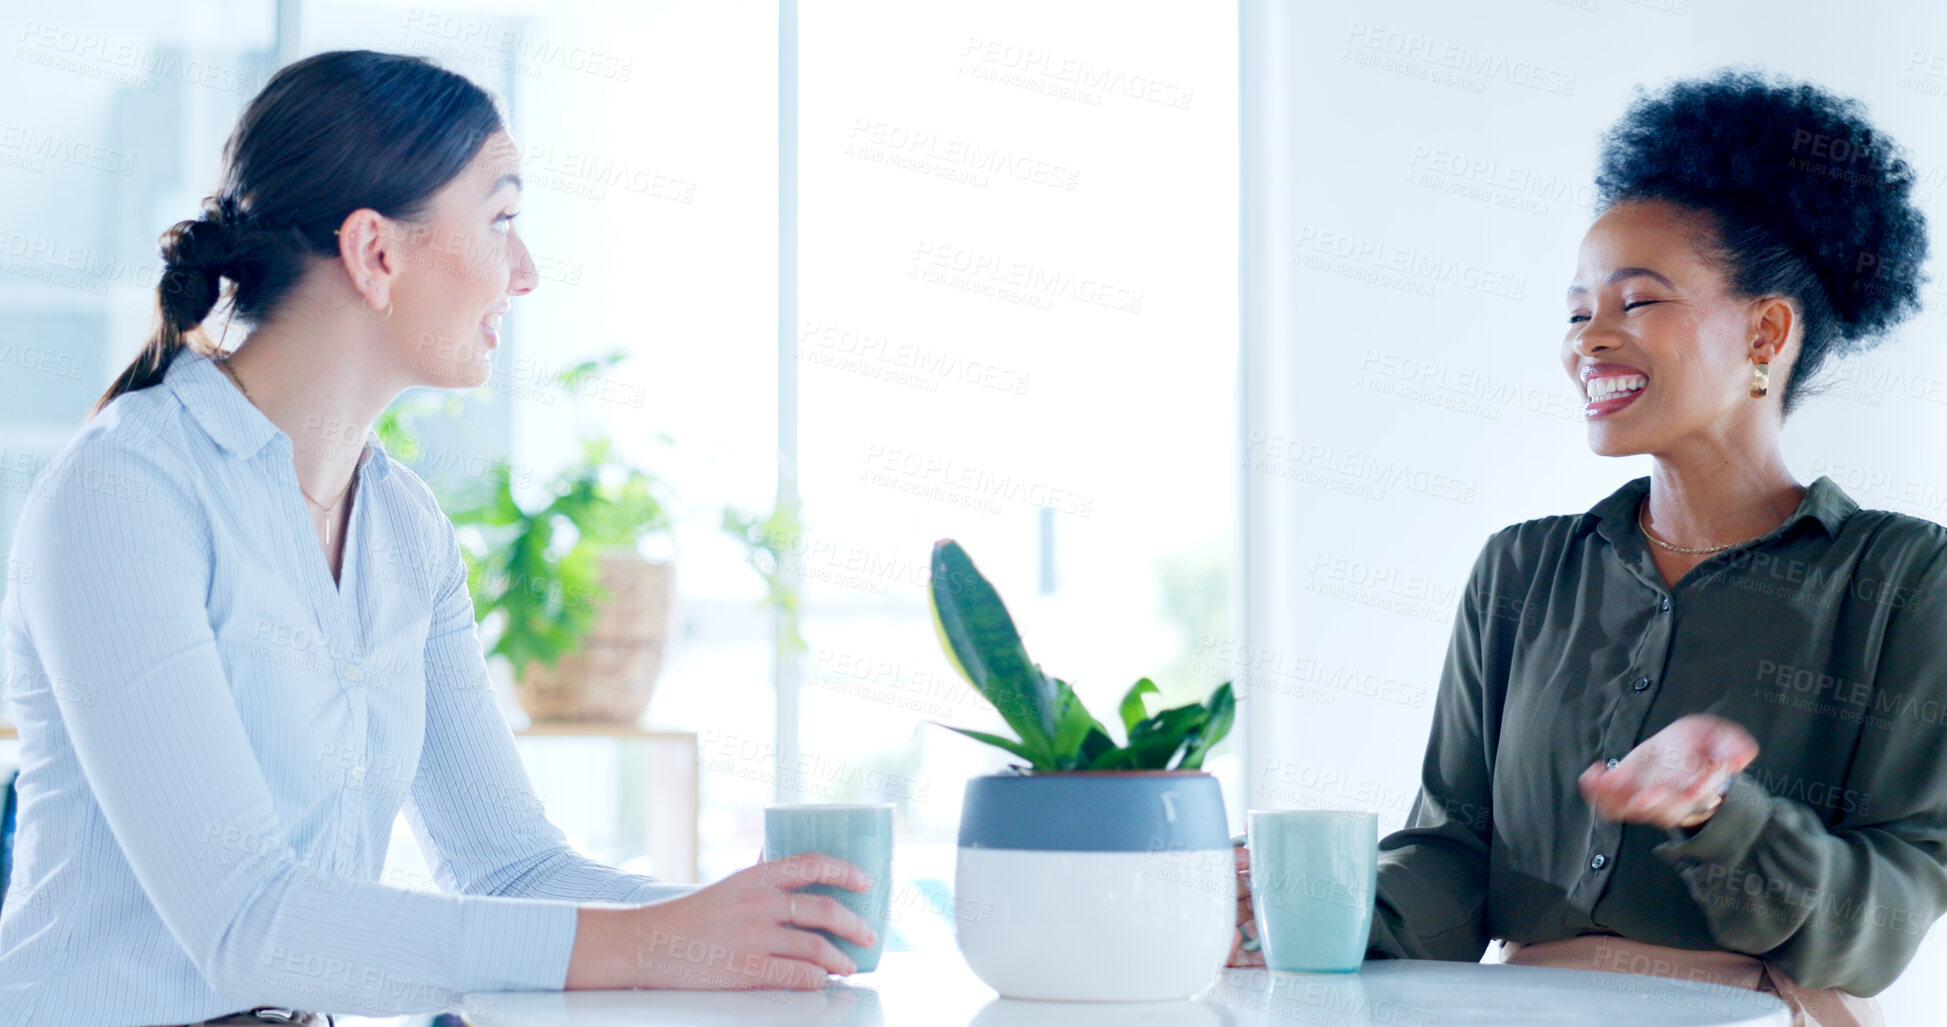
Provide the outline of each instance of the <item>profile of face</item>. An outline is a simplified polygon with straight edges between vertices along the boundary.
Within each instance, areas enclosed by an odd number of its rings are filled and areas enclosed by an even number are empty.
[[[1796,312],[1791,302],[1777,297],[1741,298],[1732,295],[1720,259],[1711,252],[1716,230],[1707,215],[1662,200],[1618,201],[1593,222],[1581,243],[1575,275],[1567,294],[1568,322],[1561,350],[1562,365],[1583,392],[1589,447],[1599,455],[1663,454],[1696,439],[1734,444],[1751,428],[1775,427],[1782,418],[1781,392],[1799,343]],[[1771,385],[1766,398],[1751,397],[1754,361],[1768,362]]]
[[[520,202],[519,148],[510,135],[500,130],[485,141],[468,166],[431,197],[424,215],[414,222],[387,220],[365,209],[347,219],[343,252],[355,274],[372,283],[354,282],[375,317],[380,316],[381,343],[408,384],[447,388],[471,388],[485,383],[492,372],[488,354],[499,345],[499,328],[513,298],[531,292],[539,280],[535,262],[512,224]]]

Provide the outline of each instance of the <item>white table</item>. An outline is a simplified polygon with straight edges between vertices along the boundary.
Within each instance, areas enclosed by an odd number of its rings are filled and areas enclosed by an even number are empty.
[[[1655,977],[1541,967],[1412,960],[1375,960],[1351,975],[1273,975],[1261,970],[1226,970],[1193,999],[1179,1002],[1117,1004],[1004,1001],[977,979],[956,953],[887,953],[879,969],[818,993],[764,992],[720,993],[630,991],[478,993],[459,1007],[469,1022],[486,1027],[614,1027],[667,1024],[702,1025],[777,1024],[861,1027],[910,1024],[919,1027],[1084,1027],[1137,1024],[1177,1027],[1233,1025],[1393,1025],[1397,1027],[1516,1027],[1520,1025],[1600,1025],[1611,1027],[1788,1027],[1788,1009],[1773,996],[1725,986]]]

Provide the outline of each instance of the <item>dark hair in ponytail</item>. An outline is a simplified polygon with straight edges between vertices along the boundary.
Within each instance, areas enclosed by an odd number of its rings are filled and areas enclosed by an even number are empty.
[[[391,219],[413,221],[423,215],[433,195],[471,162],[485,140],[505,126],[493,98],[467,79],[419,57],[359,50],[318,53],[281,68],[247,105],[224,150],[224,172],[218,191],[205,200],[200,218],[177,223],[161,236],[162,273],[157,285],[158,325],[143,349],[96,403],[91,418],[120,394],[157,385],[220,300],[222,279],[230,280],[233,316],[249,325],[263,322],[301,279],[315,258],[335,258],[339,250],[335,231],[353,211],[369,208]]]

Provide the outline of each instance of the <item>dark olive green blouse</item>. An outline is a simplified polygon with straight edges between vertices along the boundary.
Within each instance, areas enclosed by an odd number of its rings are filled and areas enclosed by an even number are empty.
[[[1947,900],[1947,528],[1907,515],[1861,508],[1828,478],[1820,477],[1786,524],[1760,538],[1711,557],[1666,588],[1635,518],[1650,479],[1633,480],[1586,513],[1514,524],[1487,540],[1465,588],[1441,679],[1417,802],[1406,827],[1383,838],[1369,956],[1478,960],[1494,937],[1532,943],[1606,931],[1657,945],[1742,952],[1776,963],[1803,985],[1874,995],[1899,976]],[[1598,820],[1578,790],[1577,778],[1592,761],[1618,759],[1684,714],[1710,712],[1744,725],[1762,747],[1714,815],[1694,832]]]

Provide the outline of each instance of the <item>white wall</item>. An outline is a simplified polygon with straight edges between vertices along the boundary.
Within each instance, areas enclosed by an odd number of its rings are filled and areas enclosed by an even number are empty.
[[[1378,807],[1384,830],[1399,826],[1412,802],[1454,603],[1485,535],[1517,520],[1582,510],[1647,467],[1647,458],[1605,459],[1588,453],[1571,386],[1558,364],[1565,289],[1586,224],[1598,135],[1621,114],[1633,90],[1731,63],[1756,63],[1864,99],[1875,122],[1913,153],[1934,225],[1947,225],[1947,15],[1934,5],[1835,5],[1799,2],[1324,0],[1303,4],[1243,2],[1243,247],[1245,586],[1249,623],[1239,638],[1269,663],[1250,694],[1251,805]],[[1942,519],[1947,506],[1947,464],[1933,452],[1947,425],[1947,351],[1930,345],[1947,292],[1928,291],[1928,310],[1877,353],[1844,366],[1835,394],[1809,400],[1786,428],[1786,456],[1803,482],[1829,472],[1862,503]],[[1935,1022],[1921,1011],[1946,997],[1947,944],[1932,938],[1901,982],[1880,998],[1892,1024]],[[1397,268],[1457,267],[1454,277],[1430,277]]]

